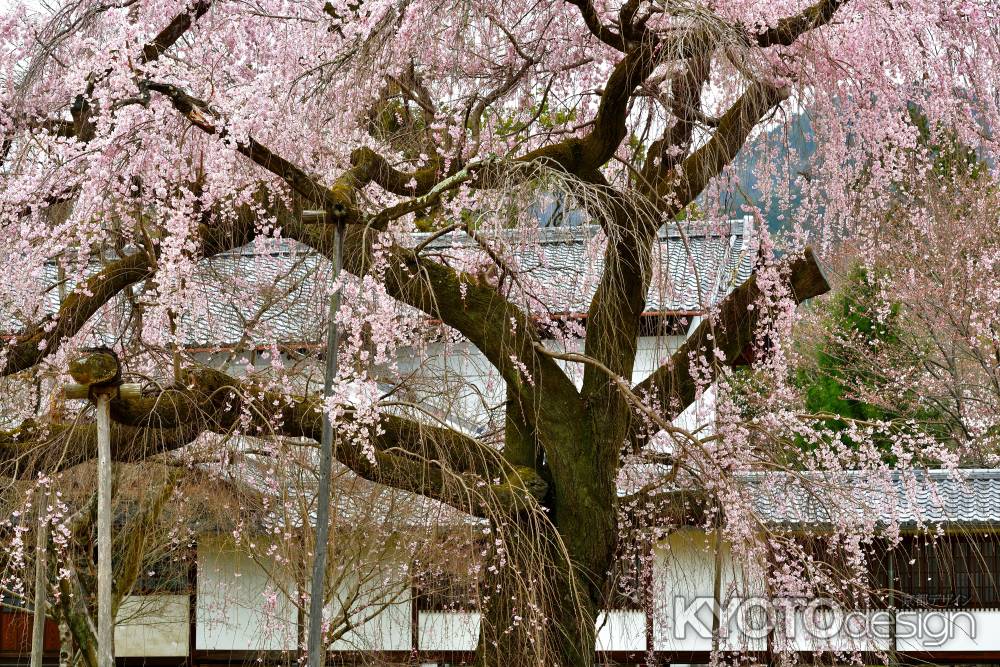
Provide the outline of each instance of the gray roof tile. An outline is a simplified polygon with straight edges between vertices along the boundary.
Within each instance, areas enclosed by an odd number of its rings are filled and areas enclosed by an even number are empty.
[[[871,521],[885,526],[897,521],[901,527],[910,528],[944,525],[1000,527],[1000,469],[965,469],[953,471],[948,470],[873,472],[852,471],[832,473],[747,473],[742,476],[759,517],[766,523],[786,525],[826,525],[846,519],[857,522]]]
[[[646,311],[650,313],[677,314],[702,312],[713,305],[750,276],[753,266],[753,246],[744,220],[721,223],[675,223],[661,229],[653,251],[654,279],[647,296]],[[599,244],[600,230],[592,225],[557,228],[540,228],[537,244],[490,236],[485,238],[491,246],[498,245],[505,251],[505,256],[517,264],[523,273],[538,282],[555,288],[555,297],[545,304],[552,313],[586,314],[596,287],[595,278],[603,272],[603,256],[587,249]],[[450,249],[467,249],[475,247],[475,242],[465,233],[452,233],[429,243],[430,254],[436,251],[446,256]],[[414,235],[415,244],[424,241],[429,235]]]
[[[188,289],[201,297],[192,299],[193,307],[181,318],[179,329],[184,345],[194,348],[224,348],[242,345],[312,344],[322,340],[326,311],[324,286],[330,282],[330,264],[306,247],[285,239],[251,245],[201,261]],[[660,233],[654,251],[654,282],[648,294],[647,313],[688,314],[704,311],[750,275],[753,262],[752,247],[742,220],[719,224],[699,223],[676,223]],[[545,308],[553,314],[586,315],[603,263],[595,226],[539,228],[538,244],[518,244],[515,237],[504,233],[486,239],[507,260],[516,264],[536,284],[545,286]],[[428,243],[427,253],[446,259],[460,252],[474,251],[475,241],[465,234],[450,234]],[[8,315],[0,318],[0,330],[9,335],[24,326]],[[47,265],[40,290],[49,288],[57,282],[56,265]],[[47,291],[45,309],[54,314],[57,306],[56,290]],[[115,339],[114,321],[124,320],[119,309],[117,317],[108,318],[107,340]],[[429,235],[413,234],[413,245],[426,241]],[[125,308],[121,299],[116,308]]]

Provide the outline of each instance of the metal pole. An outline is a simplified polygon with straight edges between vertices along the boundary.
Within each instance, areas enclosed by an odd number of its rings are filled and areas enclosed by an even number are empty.
[[[328,413],[324,410],[320,455],[315,534],[315,545],[312,576],[310,590],[310,602],[308,622],[308,667],[323,667],[326,653],[323,640],[322,621],[324,602],[326,561],[330,519],[329,514],[334,437],[333,427]],[[340,307],[340,286],[330,295],[328,328],[326,345],[324,397],[329,398],[332,394],[333,383],[338,371],[337,355],[339,339],[339,333],[336,321],[336,314]],[[337,222],[334,228],[333,282],[339,281],[343,262],[343,222]]]
[[[44,647],[45,614],[47,605],[46,597],[48,525],[47,518],[47,504],[48,496],[47,489],[41,487],[37,494],[37,524],[36,535],[34,609],[30,663],[30,667],[41,667]]]
[[[715,534],[715,547],[713,581],[713,608],[711,648],[713,661],[718,659],[720,646],[720,626],[722,613],[721,604],[721,592],[723,559],[722,524],[722,510],[720,506],[716,517]]]
[[[97,510],[98,574],[97,608],[98,622],[97,640],[98,646],[98,667],[114,667],[112,603],[111,475],[109,396],[104,392],[96,394],[98,449],[98,506]]]

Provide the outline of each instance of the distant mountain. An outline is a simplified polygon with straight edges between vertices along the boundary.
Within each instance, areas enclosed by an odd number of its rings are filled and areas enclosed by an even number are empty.
[[[764,152],[756,149],[765,146],[776,147],[783,163],[792,152],[800,156],[791,171],[782,169],[792,179],[807,169],[808,163],[815,151],[816,146],[809,118],[804,114],[798,114],[789,125],[774,128],[758,137],[740,153],[734,166],[740,177],[740,186],[750,197],[752,202],[759,205],[761,201],[761,191],[757,175],[760,160],[765,159]],[[532,209],[532,213],[543,227],[556,226],[576,226],[584,223],[586,219],[580,211],[565,208],[562,200],[553,196],[543,196]],[[724,211],[734,218],[741,218],[746,214],[741,208],[747,201],[737,187],[719,197]],[[764,212],[769,228],[773,232],[787,227],[787,211],[783,211],[775,201]],[[796,206],[801,198],[799,188],[793,183],[791,207]],[[785,219],[781,218],[782,212],[786,214]]]
[[[740,186],[749,196],[752,203],[761,206],[761,190],[757,175],[759,163],[767,155],[762,151],[753,149],[765,146],[777,149],[783,163],[793,153],[799,156],[791,170],[785,169],[780,170],[792,181],[792,193],[791,208],[796,207],[801,199],[801,191],[794,181],[800,174],[806,172],[809,161],[817,149],[810,121],[806,114],[799,114],[788,126],[777,127],[760,136],[742,151],[735,164],[736,171],[740,176]],[[741,191],[736,188],[726,193],[719,200],[726,211],[733,217],[742,217],[744,213],[741,207],[748,202]],[[787,211],[783,211],[776,201],[764,210],[764,216],[772,233],[788,226]],[[781,219],[782,212],[786,214],[785,219]],[[776,180],[772,178],[772,186],[776,184]]]

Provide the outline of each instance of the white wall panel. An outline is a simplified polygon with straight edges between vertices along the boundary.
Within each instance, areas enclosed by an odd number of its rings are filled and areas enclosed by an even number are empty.
[[[152,657],[185,656],[188,652],[190,630],[189,615],[189,598],[185,595],[126,596],[119,608],[114,632],[115,654],[120,657]]]
[[[901,651],[940,651],[955,652],[988,651],[995,652],[1000,651],[1000,610],[985,610],[953,611],[915,611],[899,612],[897,616],[897,649]]]
[[[297,642],[296,610],[263,568],[248,555],[225,540],[201,540],[198,545],[197,650],[255,651],[262,650],[294,650]]]
[[[379,595],[369,595],[366,599],[352,602],[351,606],[355,611],[352,621],[357,625],[332,643],[331,650],[346,651],[367,651],[376,650],[391,651],[408,650],[412,649],[411,612],[411,600],[408,590],[399,595],[393,594],[382,587]],[[326,610],[328,614],[342,613],[335,604]]]
[[[604,651],[628,651],[645,650],[645,638],[646,616],[644,611],[611,611],[598,614],[597,623],[597,649]]]
[[[478,642],[481,618],[478,612],[420,612],[419,621],[419,641],[418,646],[420,650],[431,651],[475,650]]]

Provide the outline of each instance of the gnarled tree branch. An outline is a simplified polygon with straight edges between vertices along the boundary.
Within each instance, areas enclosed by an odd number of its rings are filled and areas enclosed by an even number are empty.
[[[755,40],[760,47],[782,46],[788,46],[792,44],[803,34],[825,25],[831,21],[834,15],[841,6],[846,4],[846,0],[820,0],[797,15],[780,19],[775,26],[757,35]]]
[[[185,447],[203,433],[229,435],[249,426],[250,433],[263,437],[282,436],[319,440],[322,429],[321,400],[317,397],[295,397],[250,384],[216,370],[198,367],[184,372],[182,384],[136,400],[116,399],[112,402],[111,449],[113,461],[136,462]],[[388,414],[383,417],[382,432],[372,437],[372,461],[360,447],[347,443],[337,449],[337,459],[365,479],[438,500],[470,514],[487,517],[498,513],[530,511],[545,493],[547,485],[530,467],[511,465],[492,447],[450,429],[415,422],[402,416]],[[22,479],[32,477],[40,471],[55,472],[97,458],[96,423],[81,420],[76,423],[58,424],[27,421],[16,429],[0,433],[0,461],[9,476]]]
[[[566,1],[578,7],[585,24],[592,34],[602,42],[619,51],[625,51],[625,41],[622,36],[603,24],[598,13],[591,0],[568,0]]]
[[[698,389],[704,387],[697,379],[691,363],[698,363],[698,376],[703,381],[714,380],[721,365],[729,366],[734,365],[753,340],[760,313],[757,303],[762,294],[755,274],[722,301],[717,313],[710,315],[688,338],[666,363],[634,387],[635,394],[651,399],[667,417],[676,416],[695,400]],[[830,287],[811,249],[807,248],[802,255],[783,261],[777,271],[787,279],[792,297],[797,304],[803,301],[826,293]]]
[[[194,5],[179,14],[162,30],[157,34],[155,38],[143,47],[140,60],[141,64],[147,64],[157,59],[182,37],[200,17],[206,13],[211,5],[211,0],[198,0]]]
[[[62,341],[76,334],[98,310],[127,288],[152,276],[156,272],[150,257],[147,253],[137,252],[108,263],[71,292],[54,315],[48,316],[14,336],[13,342],[7,349],[7,362],[0,370],[0,377],[23,371],[37,364],[58,348]],[[211,224],[199,225],[202,256],[207,257],[247,244],[255,235],[253,220],[257,214],[252,207],[242,206],[236,210],[236,222],[223,229]],[[288,212],[283,206],[268,206],[280,218],[287,218]]]

